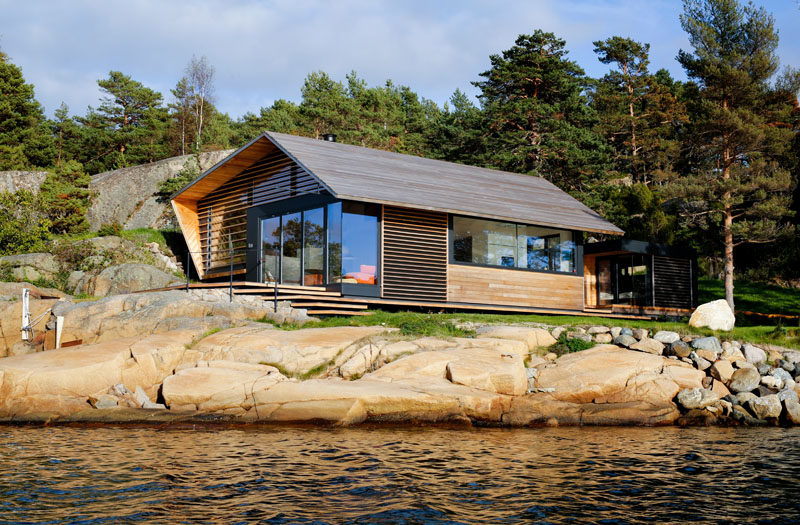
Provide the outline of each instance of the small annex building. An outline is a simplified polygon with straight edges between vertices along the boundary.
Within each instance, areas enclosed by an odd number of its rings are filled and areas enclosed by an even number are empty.
[[[264,132],[172,196],[172,204],[200,279],[206,281],[234,279],[270,288],[335,297],[352,305],[392,305],[564,313],[612,308],[605,288],[599,293],[597,273],[606,271],[604,253],[593,249],[587,258],[584,239],[591,234],[621,235],[625,232],[541,177],[522,175],[280,133]],[[606,246],[609,257],[623,253],[626,247]]]

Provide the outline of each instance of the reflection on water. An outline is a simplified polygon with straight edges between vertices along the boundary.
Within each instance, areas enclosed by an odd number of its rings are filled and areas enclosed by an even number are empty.
[[[683,522],[692,520],[789,523],[800,515],[800,429],[680,429],[612,428],[500,429],[382,428],[360,429],[282,428],[171,430],[103,428],[28,428],[0,427],[0,523],[244,522],[401,522],[405,523],[458,522]]]

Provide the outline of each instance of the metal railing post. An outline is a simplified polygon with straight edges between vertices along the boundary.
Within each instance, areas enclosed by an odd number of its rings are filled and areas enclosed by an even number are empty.
[[[233,302],[233,250],[230,250],[230,260],[229,267],[230,275],[229,294],[229,298],[230,302]]]
[[[189,279],[190,269],[191,251],[187,250],[186,264],[184,270],[185,270],[186,278],[186,292],[189,293],[190,283],[190,277]]]
[[[274,289],[274,311],[276,314],[278,307],[277,309],[278,297],[278,265],[280,257],[275,257],[275,272],[273,277]]]

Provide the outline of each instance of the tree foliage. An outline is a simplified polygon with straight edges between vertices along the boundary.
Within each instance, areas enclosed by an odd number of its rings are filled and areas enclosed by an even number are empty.
[[[43,251],[49,236],[50,223],[46,216],[41,202],[37,195],[27,190],[20,190],[14,193],[6,192],[0,192],[0,255],[5,255]]]
[[[45,212],[50,222],[50,228],[53,233],[79,233],[89,230],[89,224],[86,216],[90,203],[92,194],[89,188],[90,176],[85,173],[82,166],[75,160],[65,162],[59,167],[49,172],[39,191],[39,197],[44,207]]]
[[[609,150],[604,140],[593,129],[597,117],[583,94],[590,84],[581,67],[566,57],[565,41],[550,33],[537,30],[531,35],[519,35],[514,46],[500,54],[490,56],[491,68],[480,75],[486,80],[473,83],[481,90],[480,98],[489,123],[484,163],[504,170],[543,176],[564,189],[576,192],[584,191],[603,178],[608,165]]]
[[[5,54],[0,53],[0,170],[22,170],[50,165],[53,151],[51,138],[41,105],[36,101],[34,94],[34,86],[25,82],[20,68],[12,63]]]
[[[744,243],[760,243],[772,241],[784,226],[782,219],[789,214],[791,177],[772,152],[793,140],[791,131],[771,123],[776,118],[783,120],[790,110],[788,93],[780,93],[768,83],[778,69],[777,49],[778,39],[773,17],[764,10],[750,4],[743,6],[736,0],[685,0],[681,23],[693,48],[692,52],[681,50],[677,57],[690,78],[698,82],[692,106],[694,115],[688,132],[689,170],[672,181],[671,192],[690,201],[686,215],[696,218],[706,216],[720,233],[725,255],[725,298],[733,309],[734,265],[734,247]]]

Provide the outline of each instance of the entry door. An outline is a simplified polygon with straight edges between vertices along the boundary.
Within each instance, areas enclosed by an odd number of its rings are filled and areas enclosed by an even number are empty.
[[[597,301],[599,306],[606,306],[614,304],[615,300],[614,265],[613,258],[596,258],[596,264],[597,286]]]

